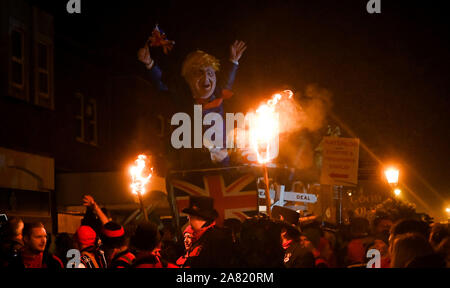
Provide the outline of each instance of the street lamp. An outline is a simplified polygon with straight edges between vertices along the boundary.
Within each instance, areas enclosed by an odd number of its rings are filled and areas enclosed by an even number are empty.
[[[399,174],[399,170],[395,168],[390,168],[386,170],[385,171],[385,175],[387,180],[389,184],[394,186],[398,184]]]
[[[387,181],[391,187],[395,195],[395,196],[399,196],[401,194],[401,190],[397,187],[399,180],[399,170],[395,168],[389,168],[384,171]]]

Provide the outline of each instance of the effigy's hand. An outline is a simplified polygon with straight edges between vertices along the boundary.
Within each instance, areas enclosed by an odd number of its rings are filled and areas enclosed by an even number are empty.
[[[145,47],[139,49],[137,55],[139,61],[145,64],[145,66],[150,70],[153,65],[153,59],[151,59],[150,53],[148,45],[143,46]]]
[[[238,62],[240,58],[241,58],[244,52],[247,48],[245,42],[236,40],[230,47],[230,60],[233,62]]]

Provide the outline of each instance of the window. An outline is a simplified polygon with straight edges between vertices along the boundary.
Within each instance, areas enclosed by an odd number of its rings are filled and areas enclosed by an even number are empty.
[[[25,27],[22,23],[18,21],[13,18],[10,18],[9,41],[9,74],[8,72],[9,86],[8,93],[10,96],[24,100],[28,101],[28,79],[26,55],[26,38]]]
[[[98,145],[97,112],[97,104],[96,99],[90,98],[86,100],[84,95],[80,93],[75,94],[77,108],[75,116],[76,128],[77,132],[76,136],[76,140],[79,142],[96,146]]]
[[[34,102],[36,105],[50,109],[54,109],[54,92],[53,85],[54,79],[54,69],[53,65],[54,61],[53,55],[54,45],[54,23],[53,16],[33,6],[33,47],[32,51],[33,63],[33,86]]]
[[[24,32],[17,30],[13,30],[11,33],[11,48],[12,82],[11,84],[15,87],[19,89],[24,89]]]
[[[40,37],[40,39],[35,42],[35,88],[35,100],[36,104],[53,110],[53,101],[52,64],[52,45],[50,41],[45,39],[44,37]]]
[[[53,68],[53,56],[54,44],[53,46],[54,33],[53,16],[33,6],[33,11],[32,18],[27,14],[19,13],[21,21],[12,16],[9,19],[8,42],[7,48],[8,50],[8,95],[20,99],[33,102],[35,104],[50,109],[54,109]],[[31,90],[33,97],[29,98]]]

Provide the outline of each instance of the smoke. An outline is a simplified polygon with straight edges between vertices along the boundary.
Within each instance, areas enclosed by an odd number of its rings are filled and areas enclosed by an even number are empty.
[[[312,84],[306,87],[304,91],[293,94],[289,90],[277,91],[272,97],[272,99],[260,104],[265,104],[270,107],[274,107],[278,115],[279,125],[278,129],[279,141],[279,153],[276,162],[283,164],[299,169],[306,169],[314,167],[315,161],[315,149],[324,135],[323,129],[327,123],[327,117],[332,106],[332,94],[328,90]],[[227,139],[236,139],[238,143],[244,143],[249,144],[249,131],[250,127],[246,121],[245,129],[234,128],[227,133]],[[255,161],[257,156],[248,155],[248,150],[244,150],[242,155],[251,161]],[[263,127],[262,134],[266,133],[270,134],[269,127]],[[231,133],[236,135],[233,137],[229,137]],[[267,113],[268,118],[270,113]]]
[[[276,110],[279,114],[279,121],[280,125],[279,130],[280,134],[289,134],[305,130],[312,132],[322,129],[326,124],[327,116],[332,106],[332,95],[329,91],[314,84],[310,84],[306,88],[304,92],[297,92],[293,98],[283,97],[276,105]]]
[[[324,135],[323,130],[327,124],[327,116],[332,107],[332,93],[326,89],[314,84],[310,84],[305,88],[304,92],[297,92],[294,97],[295,101],[290,102],[286,101],[281,102],[279,107],[280,119],[280,152],[278,162],[284,163],[291,167],[299,169],[306,169],[314,167],[315,161],[315,149]]]
[[[301,101],[302,103],[301,105],[305,111],[305,115],[303,125],[304,128],[310,130],[308,131],[314,132],[324,127],[325,126],[328,113],[331,109],[332,105],[332,101],[331,100],[332,96],[331,92],[326,89],[318,87],[317,85],[308,85],[305,90],[305,95]]]

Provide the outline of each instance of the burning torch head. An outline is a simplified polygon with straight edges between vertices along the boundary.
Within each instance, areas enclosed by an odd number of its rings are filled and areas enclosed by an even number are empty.
[[[153,168],[149,168],[149,167],[146,163],[148,159],[146,155],[139,155],[137,160],[135,160],[135,165],[130,167],[130,173],[132,178],[132,182],[131,186],[133,194],[138,195],[144,195],[146,192],[146,185],[150,180],[152,176]]]
[[[279,93],[274,94],[272,98],[265,103],[259,106],[255,113],[252,115],[250,125],[250,139],[251,145],[255,152],[259,163],[263,164],[269,162],[278,156],[278,145],[280,128],[279,125],[279,115],[277,109],[277,105],[282,101],[292,99],[293,95],[292,91],[286,90]]]

